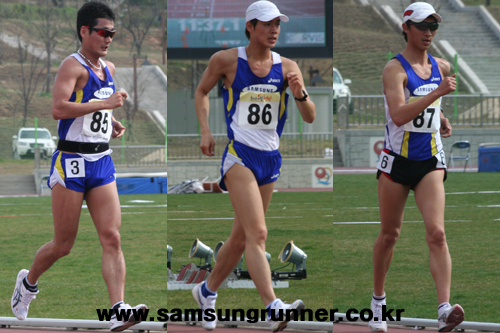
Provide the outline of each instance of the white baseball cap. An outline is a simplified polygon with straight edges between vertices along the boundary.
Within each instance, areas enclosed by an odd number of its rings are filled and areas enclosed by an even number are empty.
[[[275,4],[269,1],[265,0],[261,0],[253,3],[247,8],[246,13],[246,22],[256,19],[263,22],[267,22],[271,21],[276,18],[279,17],[282,22],[288,22],[289,18],[285,15],[281,14],[279,10]]]
[[[403,23],[409,20],[416,23],[420,23],[430,16],[433,16],[438,22],[442,21],[441,15],[437,14],[432,5],[425,2],[414,2],[405,9],[403,16]]]

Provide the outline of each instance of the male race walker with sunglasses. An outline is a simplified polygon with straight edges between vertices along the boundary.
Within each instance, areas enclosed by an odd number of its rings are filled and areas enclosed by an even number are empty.
[[[294,310],[291,317],[305,308],[301,299],[287,305],[275,296],[272,284],[270,268],[265,255],[265,245],[267,234],[265,215],[273,194],[274,184],[280,174],[281,156],[278,150],[280,136],[285,122],[288,97],[285,89],[289,87],[295,98],[295,102],[304,121],[311,123],[315,117],[315,105],[308,97],[300,70],[295,62],[271,51],[278,41],[281,22],[288,22],[288,17],[282,14],[271,1],[256,1],[247,8],[245,33],[249,41],[248,46],[219,51],[212,56],[195,93],[195,106],[202,136],[200,146],[202,153],[213,157],[215,142],[209,129],[209,93],[221,78],[224,84],[221,89],[223,95],[229,142],[223,155],[220,186],[229,193],[235,216],[230,236],[218,253],[215,266],[207,280],[193,288],[192,295],[202,310],[214,311],[218,288],[236,266],[244,252],[248,270],[266,308],[271,329],[276,332],[285,329],[288,323],[287,318],[279,318],[278,311]],[[209,318],[203,317],[202,326],[209,331],[216,327],[216,317]]]
[[[112,110],[122,106],[127,94],[123,92],[116,92],[112,77],[115,72],[115,67],[111,62],[100,59],[106,55],[114,34],[114,12],[106,5],[99,2],[90,2],[84,4],[78,12],[77,19],[77,31],[82,45],[79,51],[71,55],[62,62],[54,83],[52,111],[54,119],[58,120],[58,132],[59,136],[58,149],[54,152],[48,184],[52,191],[52,208],[54,224],[54,239],[39,248],[29,271],[24,268],[19,272],[11,302],[12,311],[19,320],[24,320],[27,316],[30,302],[38,293],[37,283],[40,276],[60,258],[69,254],[77,235],[79,220],[84,198],[98,233],[103,252],[102,257],[102,274],[106,284],[112,308],[116,310],[132,309],[130,305],[123,303],[126,268],[120,238],[121,214],[116,182],[115,171],[108,143],[111,137],[118,138],[124,134],[125,128],[112,117]],[[128,321],[118,321],[114,314],[110,322],[110,331],[121,331],[137,323],[132,315]],[[146,309],[145,305],[141,304],[133,308]]]
[[[381,229],[373,248],[374,291],[371,304],[374,319],[369,322],[369,328],[375,332],[387,332],[387,324],[382,317],[383,307],[386,306],[385,280],[393,256],[395,244],[400,234],[405,204],[410,191],[414,191],[416,203],[422,215],[426,230],[426,238],[430,253],[430,270],[436,286],[438,302],[438,328],[440,332],[449,332],[464,320],[464,312],[460,304],[450,305],[451,260],[445,235],[444,220],[445,196],[443,183],[446,178],[446,167],[441,136],[450,137],[452,129],[449,122],[441,112],[441,97],[456,89],[455,75],[446,77],[450,71],[450,64],[442,59],[432,57],[427,51],[437,31],[441,17],[430,4],[423,2],[415,2],[406,9],[403,15],[403,34],[407,42],[405,50],[389,61],[383,72],[383,84],[387,121],[384,147],[377,168],[379,206],[381,223]]]

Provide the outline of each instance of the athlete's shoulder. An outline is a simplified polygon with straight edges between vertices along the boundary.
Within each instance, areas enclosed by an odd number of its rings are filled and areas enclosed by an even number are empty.
[[[58,73],[64,73],[74,75],[78,77],[79,77],[83,74],[87,73],[87,71],[85,68],[74,56],[70,55],[63,60],[58,70]]]
[[[282,67],[285,75],[289,72],[295,72],[300,70],[298,65],[295,61],[285,57],[281,56]]]
[[[223,50],[219,51],[212,55],[209,61],[208,68],[207,67],[208,72],[212,75],[219,76],[224,76],[231,75],[231,73],[235,72],[237,67],[238,61],[238,49],[229,49],[227,50]]]
[[[442,58],[433,57],[438,65],[441,72],[443,76],[447,76],[450,72],[451,71],[451,67],[450,63],[446,60]]]
[[[108,70],[113,77],[114,75],[116,70],[115,65],[111,62],[106,60],[104,61],[108,69]]]
[[[406,72],[401,62],[396,58],[392,58],[392,59],[388,61],[384,68],[383,73],[383,75],[393,75],[402,74],[406,73]]]
[[[210,59],[210,63],[219,64],[226,64],[237,61],[238,55],[238,49],[236,48],[230,48],[232,49],[222,50],[217,52],[212,55]]]

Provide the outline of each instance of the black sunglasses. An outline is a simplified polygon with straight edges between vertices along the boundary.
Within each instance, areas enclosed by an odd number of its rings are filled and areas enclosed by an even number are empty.
[[[112,39],[116,32],[116,30],[109,30],[102,28],[98,28],[88,27],[90,31],[94,30],[100,36],[105,38],[109,37]]]
[[[408,21],[406,22],[408,26],[411,25],[415,26],[418,29],[422,31],[427,31],[428,29],[431,31],[435,31],[438,29],[439,25],[437,22],[423,22],[417,23],[410,21]]]

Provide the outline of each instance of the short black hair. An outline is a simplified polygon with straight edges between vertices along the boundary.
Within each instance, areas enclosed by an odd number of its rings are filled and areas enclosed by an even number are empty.
[[[77,32],[80,42],[82,42],[82,38],[80,32],[82,26],[87,26],[91,29],[97,25],[97,19],[102,18],[112,20],[114,23],[115,19],[115,15],[113,11],[109,6],[102,2],[98,1],[91,1],[84,4],[79,10],[77,14]]]
[[[256,19],[251,20],[250,22],[253,26],[255,29],[255,25],[256,27],[258,20]],[[248,30],[248,29],[245,28],[245,34],[248,40],[250,40],[250,34]]]

